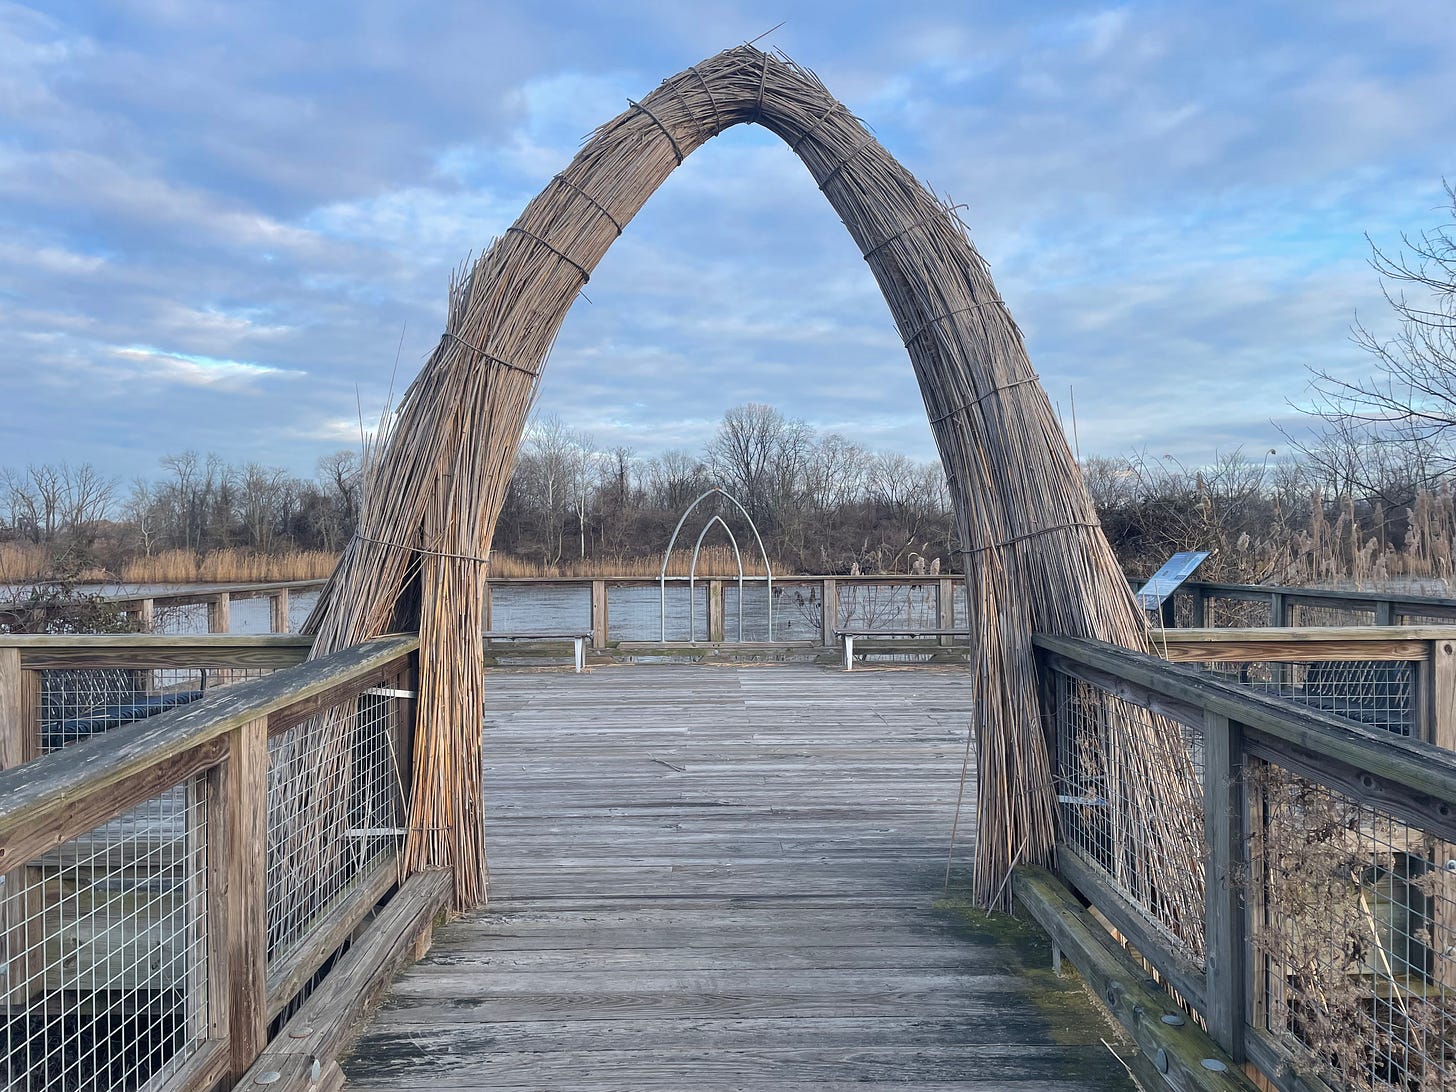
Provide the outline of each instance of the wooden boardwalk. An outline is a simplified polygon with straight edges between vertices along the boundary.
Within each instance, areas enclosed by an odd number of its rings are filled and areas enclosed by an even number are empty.
[[[1045,940],[1000,918],[992,924],[947,904],[942,882],[968,724],[969,678],[964,668],[860,671],[777,665],[748,667],[634,666],[573,674],[499,671],[488,676],[487,792],[492,906],[438,931],[432,952],[398,980],[344,1065],[352,1087],[419,1089],[992,1089],[1131,1089],[1131,1080],[1101,1040],[1114,1036],[1072,980],[1052,977]],[[961,830],[975,825],[969,795]]]

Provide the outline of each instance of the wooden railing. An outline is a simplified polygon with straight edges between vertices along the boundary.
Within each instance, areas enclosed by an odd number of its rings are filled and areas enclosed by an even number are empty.
[[[98,597],[135,621],[143,632],[153,631],[157,611],[196,605],[206,605],[207,633],[224,634],[231,631],[230,609],[233,601],[266,598],[269,602],[269,632],[283,634],[291,631],[289,620],[290,593],[321,589],[327,581],[321,579],[249,584],[215,585],[188,588],[175,591],[155,591],[144,594],[121,594]]]
[[[297,663],[307,646],[295,639],[14,638],[2,646],[4,688],[10,756],[25,749],[17,736],[40,740],[32,711],[47,689],[46,673],[99,677],[106,701],[113,679],[181,670],[270,671],[260,678],[229,679],[177,708],[113,728],[108,713],[78,740],[55,739],[47,752],[0,772],[0,918],[6,1015],[5,1087],[210,1089],[260,1064],[279,1088],[309,1088],[329,1072],[352,1013],[367,998],[375,976],[406,952],[450,896],[448,874],[401,875],[400,859],[409,776],[417,637],[380,638],[312,662]],[[381,927],[387,935],[372,946],[367,937]]]
[[[1248,1061],[1278,1090],[1318,1088],[1327,1077],[1354,1088],[1448,1087],[1456,1078],[1456,753],[1151,657],[1085,639],[1037,636],[1039,667],[1060,803],[1058,876],[1023,868],[1016,878],[1017,893],[1135,1036],[1153,1065],[1148,1079],[1180,1088],[1239,1086],[1238,1065]],[[1170,923],[1146,846],[1125,841],[1139,804],[1137,789],[1112,779],[1120,739],[1156,717],[1181,729],[1188,750],[1189,798],[1202,815],[1200,842],[1184,857],[1204,862],[1205,915],[1200,929]],[[1424,693],[1437,724],[1450,726],[1456,695],[1450,665],[1454,645],[1434,635],[1390,643],[1340,632],[1338,641],[1301,640],[1287,633],[1259,642],[1248,635],[1194,635],[1169,650],[1190,659],[1254,657],[1277,666],[1314,652],[1324,662],[1404,655],[1433,666]],[[1108,944],[1117,935],[1131,951]]]
[[[1163,604],[1162,619],[1165,626],[1214,627],[1445,624],[1456,623],[1456,599],[1389,592],[1187,581]]]

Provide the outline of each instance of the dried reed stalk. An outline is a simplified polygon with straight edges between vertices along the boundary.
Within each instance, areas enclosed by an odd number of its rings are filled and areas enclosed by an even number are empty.
[[[976,887],[984,901],[996,901],[1012,861],[1047,862],[1054,848],[1054,790],[1038,714],[1032,631],[1090,636],[1145,649],[1145,625],[1104,537],[1055,415],[1029,364],[1021,335],[957,218],[883,149],[812,73],[783,58],[743,45],[681,72],[598,131],[453,289],[446,335],[407,393],[372,472],[360,527],[311,621],[318,655],[391,629],[420,627],[422,676],[410,864],[453,866],[459,902],[472,905],[484,892],[479,789],[481,694],[479,593],[488,546],[542,364],[569,305],[611,243],[683,157],[731,125],[756,122],[779,134],[800,157],[855,239],[885,294],[914,366],[952,487],[981,638],[975,686],[980,763]],[[1145,777],[1155,837],[1170,845],[1187,826],[1186,758],[1172,726],[1146,718],[1127,738],[1129,776]],[[1185,867],[1167,875],[1165,896],[1196,921],[1202,870],[1191,842]]]

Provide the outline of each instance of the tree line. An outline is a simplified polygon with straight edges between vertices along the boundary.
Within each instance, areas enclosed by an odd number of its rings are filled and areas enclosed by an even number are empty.
[[[1178,549],[1215,550],[1203,573],[1213,578],[1288,581],[1451,573],[1453,482],[1456,478],[1456,191],[1447,188],[1449,222],[1404,240],[1395,253],[1372,248],[1371,263],[1392,309],[1393,334],[1356,324],[1353,338],[1375,361],[1371,377],[1353,380],[1311,366],[1310,431],[1288,436],[1282,452],[1226,453],[1194,468],[1141,454],[1087,459],[1082,468],[1111,545],[1129,569],[1149,569]],[[715,485],[729,492],[747,510],[777,568],[805,572],[953,570],[958,546],[946,481],[939,464],[873,450],[762,404],[730,408],[699,450],[674,449],[644,458],[625,446],[604,449],[552,416],[528,426],[492,550],[551,570],[567,564],[602,569],[660,555],[685,507]],[[216,456],[185,452],[162,457],[159,477],[123,485],[88,463],[0,468],[0,581],[6,580],[4,547],[11,543],[119,573],[126,559],[168,552],[242,551],[266,556],[298,550],[337,555],[357,526],[362,483],[360,456],[341,450],[321,458],[311,479],[255,463],[231,466]],[[754,540],[736,507],[715,501],[702,515],[720,514],[742,546]]]

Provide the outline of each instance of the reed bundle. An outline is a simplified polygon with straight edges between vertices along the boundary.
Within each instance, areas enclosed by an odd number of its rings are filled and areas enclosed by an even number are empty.
[[[706,140],[737,123],[759,123],[779,135],[802,160],[855,239],[885,295],[917,375],[952,487],[980,640],[974,683],[980,778],[976,886],[984,902],[997,900],[1013,862],[1047,862],[1054,848],[1054,789],[1038,710],[1032,631],[1086,635],[1145,649],[1145,625],[1104,537],[1055,415],[1030,366],[1020,333],[956,216],[897,162],[809,71],[782,57],[742,45],[681,72],[598,130],[507,231],[452,287],[446,333],[402,402],[372,471],[360,526],[309,624],[319,655],[393,628],[419,628],[423,644],[409,864],[454,866],[459,901],[469,905],[482,895],[480,591],[488,546],[542,364],[568,308],[606,250],[670,172]],[[1118,772],[1137,779],[1151,825],[1148,839],[1177,857],[1158,868],[1184,920],[1196,920],[1202,869],[1193,842],[1175,833],[1188,825],[1187,760],[1172,726],[1147,718],[1123,724]]]

